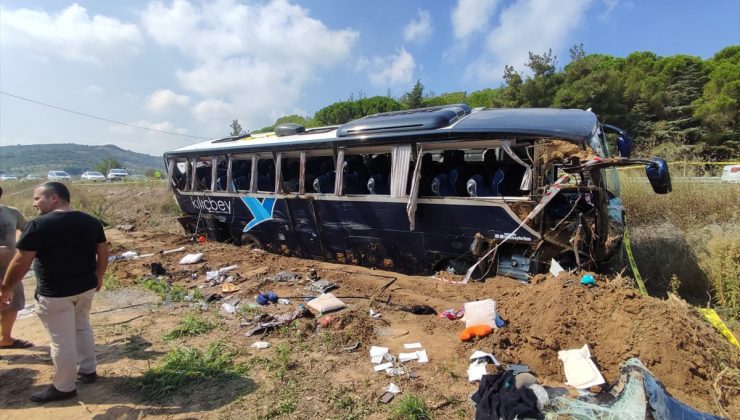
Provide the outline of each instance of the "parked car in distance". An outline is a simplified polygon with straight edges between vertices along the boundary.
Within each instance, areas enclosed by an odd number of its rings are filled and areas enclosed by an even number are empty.
[[[731,165],[725,165],[722,170],[721,181],[724,182],[736,183],[740,183],[740,164],[735,164]]]
[[[24,177],[24,180],[41,180],[42,178],[41,176],[34,174],[29,174]]]
[[[0,181],[4,181],[17,180],[17,177],[11,174],[3,174],[1,175],[0,176]]]
[[[95,171],[86,171],[81,174],[80,179],[83,180],[91,181],[95,182],[100,181],[105,181],[107,180],[106,176],[99,172]]]
[[[107,177],[108,181],[122,180],[126,179],[129,175],[127,171],[124,169],[111,169],[108,174]]]
[[[67,173],[64,171],[49,171],[47,175],[47,179],[51,181],[56,181],[71,180],[71,176]]]
[[[146,176],[137,174],[132,174],[134,175],[129,175],[128,179],[131,181],[136,182],[140,182],[147,181],[148,179]]]

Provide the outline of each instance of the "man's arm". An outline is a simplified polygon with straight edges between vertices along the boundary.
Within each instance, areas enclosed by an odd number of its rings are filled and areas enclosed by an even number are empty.
[[[36,251],[17,250],[14,257],[10,262],[3,281],[2,287],[0,290],[0,311],[8,307],[13,298],[13,290],[16,284],[21,281],[24,276],[28,271],[36,255]]]
[[[103,285],[104,275],[107,268],[108,263],[109,251],[108,246],[106,242],[102,242],[97,244],[96,252],[97,256],[97,267],[96,271],[97,277],[97,284],[96,291],[100,291]]]

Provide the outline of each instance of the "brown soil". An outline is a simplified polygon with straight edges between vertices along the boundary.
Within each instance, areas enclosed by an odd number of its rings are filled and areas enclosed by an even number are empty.
[[[292,326],[247,338],[241,317],[221,313],[216,302],[205,315],[221,323],[219,328],[205,336],[178,340],[175,344],[204,348],[209,341],[225,340],[238,351],[238,361],[250,363],[249,380],[241,384],[189,389],[164,405],[146,403],[130,384],[148,368],[155,365],[172,346],[161,338],[190,310],[187,303],[157,307],[141,306],[93,315],[100,355],[100,372],[104,377],[98,384],[79,386],[79,401],[50,404],[65,418],[139,418],[145,416],[176,418],[278,418],[281,413],[293,418],[388,417],[389,406],[377,403],[377,392],[391,381],[385,374],[373,372],[367,351],[371,345],[386,346],[397,356],[405,343],[420,342],[429,355],[429,364],[408,364],[417,377],[392,378],[404,393],[419,394],[432,407],[436,418],[471,417],[475,408],[465,401],[478,387],[466,381],[468,358],[476,348],[492,353],[503,363],[526,363],[546,386],[564,386],[563,364],[557,359],[557,351],[589,345],[594,359],[608,383],[618,378],[618,364],[637,356],[676,398],[697,409],[740,419],[738,387],[719,374],[726,368],[735,369],[740,365],[740,353],[701,318],[693,308],[676,299],[662,300],[642,296],[623,279],[598,278],[598,288],[581,287],[577,276],[539,276],[529,285],[505,278],[488,279],[485,283],[449,284],[437,279],[280,256],[219,243],[192,244],[179,235],[109,230],[114,253],[132,249],[142,254],[186,246],[189,252],[204,252],[204,262],[190,266],[177,265],[184,253],[111,263],[110,270],[120,281],[131,284],[150,273],[150,262],[161,262],[175,283],[191,288],[206,285],[204,272],[235,264],[239,267],[231,273],[240,289],[230,301],[254,302],[255,290],[272,291],[291,300],[291,305],[272,305],[259,310],[273,314],[291,311],[306,293],[307,273],[314,268],[320,277],[340,286],[332,292],[349,306],[331,315],[334,321],[323,328],[316,319],[299,318]],[[0,376],[4,385],[0,390],[1,418],[47,418],[51,412],[27,401],[27,394],[48,382],[51,366],[40,349],[1,351]],[[496,300],[499,314],[510,324],[475,342],[461,343],[457,337],[464,324],[430,315],[415,315],[392,308],[384,302],[428,305],[440,312],[449,308],[459,309],[465,302],[488,298]],[[36,317],[18,321],[17,334],[43,344],[47,339]],[[289,346],[289,369],[278,378],[274,366],[263,361],[275,360],[281,342]],[[112,294],[106,299],[97,299],[95,311],[131,305]],[[270,278],[282,270],[300,273],[302,281],[277,283]],[[254,350],[249,346],[260,339],[272,343],[270,350]],[[203,296],[219,292],[220,286],[207,286],[201,289]],[[359,340],[359,350],[350,353],[341,349]],[[369,308],[383,313],[379,321],[368,316]],[[382,292],[378,292],[394,278],[394,282]]]

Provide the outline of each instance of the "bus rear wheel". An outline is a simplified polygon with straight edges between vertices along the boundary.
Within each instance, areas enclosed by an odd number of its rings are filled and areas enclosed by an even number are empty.
[[[240,245],[258,249],[263,249],[262,244],[254,235],[248,234],[243,234],[240,239]]]

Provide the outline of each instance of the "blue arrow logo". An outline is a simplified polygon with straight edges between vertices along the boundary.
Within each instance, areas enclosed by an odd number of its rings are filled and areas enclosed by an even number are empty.
[[[244,228],[243,232],[247,232],[255,226],[265,221],[272,220],[272,215],[276,199],[274,198],[265,198],[260,202],[256,197],[241,197],[242,200],[252,214],[253,218]]]

